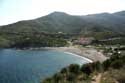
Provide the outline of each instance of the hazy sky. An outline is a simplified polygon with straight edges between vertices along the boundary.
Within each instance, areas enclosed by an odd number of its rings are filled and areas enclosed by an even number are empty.
[[[125,0],[0,0],[0,25],[4,25],[7,24],[21,20],[31,19],[43,16],[55,11],[60,11],[65,12],[69,14],[76,15],[83,15],[97,13],[106,12],[110,12],[110,13],[118,11],[125,10]]]

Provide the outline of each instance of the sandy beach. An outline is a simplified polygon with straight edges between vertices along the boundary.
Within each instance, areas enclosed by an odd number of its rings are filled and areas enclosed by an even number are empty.
[[[98,61],[102,62],[108,58],[102,54],[104,53],[102,53],[97,51],[96,49],[92,48],[88,48],[75,46],[71,46],[69,47],[44,47],[43,49],[43,47],[40,49],[53,50],[62,51],[66,53],[69,53],[73,55],[80,56],[80,57],[85,59],[89,61],[89,62],[93,62]]]
[[[93,61],[87,58],[73,53],[69,52],[63,52],[67,54],[68,54],[79,57],[89,62],[90,63],[94,62]]]

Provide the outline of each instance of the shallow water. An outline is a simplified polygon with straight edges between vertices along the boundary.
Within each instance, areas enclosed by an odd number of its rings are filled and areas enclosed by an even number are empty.
[[[46,77],[50,76],[61,69],[62,68],[69,65],[69,64],[76,63],[80,64],[85,63],[87,63],[87,61],[82,58],[61,52],[49,50],[42,50],[44,51],[36,50],[24,50],[6,49],[1,49],[0,52],[0,83],[39,83],[40,80],[45,78]]]

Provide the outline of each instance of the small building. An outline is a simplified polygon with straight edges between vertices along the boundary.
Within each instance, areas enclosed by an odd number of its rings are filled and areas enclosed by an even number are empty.
[[[85,38],[81,37],[83,38],[78,38],[78,39],[74,41],[74,43],[79,44],[84,44],[82,45],[91,44],[94,39],[95,38],[90,37],[86,38],[88,37]]]

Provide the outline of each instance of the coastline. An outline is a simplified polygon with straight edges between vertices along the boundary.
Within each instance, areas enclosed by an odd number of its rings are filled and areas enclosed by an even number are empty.
[[[62,47],[46,47],[32,48],[33,47],[28,48],[18,49],[16,50],[51,50],[60,51],[73,55],[83,58],[90,62],[90,63],[98,61],[102,62],[106,60],[107,59],[109,58],[107,57],[103,54],[103,53],[98,51],[93,47],[83,47],[76,45],[76,46]]]
[[[30,48],[30,50],[51,50],[62,51],[66,53],[80,57],[85,59],[91,63],[92,62],[100,61],[101,62],[105,61],[107,58],[103,53],[99,52],[94,48],[90,47],[92,48],[81,47],[77,46],[71,46],[69,47],[48,47],[34,48]]]
[[[73,53],[69,52],[63,52],[67,54],[68,54],[79,57],[89,62],[90,63],[94,62],[93,61],[87,58]]]

